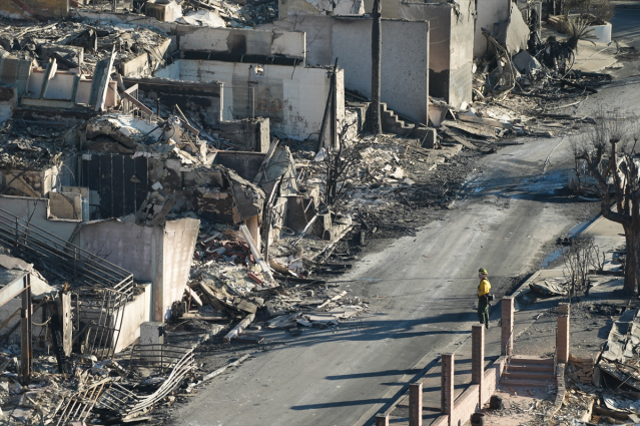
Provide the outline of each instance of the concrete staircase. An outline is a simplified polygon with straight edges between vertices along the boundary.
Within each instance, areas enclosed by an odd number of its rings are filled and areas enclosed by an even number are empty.
[[[545,387],[556,384],[556,380],[554,370],[554,358],[542,358],[531,356],[522,356],[514,355],[511,359],[507,369],[503,374],[501,380],[501,384],[508,386],[535,387]]]
[[[409,137],[419,139],[423,142],[423,148],[434,148],[437,138],[435,129],[422,126],[411,123],[407,123],[398,116],[393,110],[389,109],[387,103],[381,102],[381,119],[383,132],[396,134],[402,137]]]
[[[399,116],[392,110],[388,106],[386,102],[381,102],[381,118],[383,131],[386,133],[394,133],[401,136],[407,136],[417,127],[413,124],[407,123],[399,118]]]

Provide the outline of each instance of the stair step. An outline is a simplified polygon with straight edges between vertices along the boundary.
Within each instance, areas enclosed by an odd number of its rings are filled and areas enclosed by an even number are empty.
[[[549,365],[554,366],[554,358],[544,358],[529,356],[513,355],[509,361],[510,365],[524,365],[528,364],[543,365]]]
[[[511,386],[534,387],[545,387],[556,384],[555,381],[543,380],[523,379],[505,378],[501,378],[501,384],[507,386]]]
[[[539,364],[510,364],[508,368],[509,372],[521,372],[519,371],[528,372],[545,372],[553,375],[554,371],[553,365]]]
[[[527,372],[521,371],[513,372],[509,370],[503,374],[503,378],[523,379],[546,380],[554,381],[555,377],[553,374],[540,372]]]

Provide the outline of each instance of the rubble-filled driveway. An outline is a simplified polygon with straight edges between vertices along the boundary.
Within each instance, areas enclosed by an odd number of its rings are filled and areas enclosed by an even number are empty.
[[[352,425],[369,423],[376,412],[389,406],[402,392],[403,388],[435,360],[440,353],[454,351],[458,343],[470,336],[470,323],[476,320],[475,308],[476,272],[479,267],[487,268],[495,293],[502,296],[521,276],[538,269],[545,254],[551,252],[557,237],[565,235],[574,225],[594,215],[596,204],[565,197],[562,189],[566,186],[572,165],[567,138],[523,139],[524,145],[510,146],[480,160],[461,197],[442,218],[427,225],[414,236],[391,242],[383,251],[367,255],[353,272],[340,278],[340,288],[370,301],[370,312],[336,328],[306,330],[295,338],[285,331],[269,332],[267,341],[286,342],[282,345],[267,345],[269,350],[254,350],[251,357],[241,368],[213,380],[186,404],[174,408],[174,423],[182,425]],[[604,93],[595,102],[607,102]]]

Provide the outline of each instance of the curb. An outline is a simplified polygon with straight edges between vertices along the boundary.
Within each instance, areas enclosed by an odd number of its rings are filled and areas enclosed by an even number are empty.
[[[535,272],[518,287],[511,295],[511,297],[515,298],[526,289],[526,287],[538,277],[545,268],[541,268],[543,269],[539,269]],[[588,232],[602,221],[606,219],[601,215],[603,214],[598,214],[591,222],[590,224],[578,233],[576,235],[584,234],[584,233]],[[640,9],[640,6],[637,7]]]

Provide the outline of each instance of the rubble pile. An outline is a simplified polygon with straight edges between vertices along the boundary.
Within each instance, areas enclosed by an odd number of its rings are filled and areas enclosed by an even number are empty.
[[[115,63],[116,67],[142,54],[148,53],[151,61],[147,75],[164,63],[163,55],[171,39],[157,31],[142,26],[132,27],[117,26],[102,22],[91,22],[70,19],[49,24],[38,23],[24,27],[13,25],[0,30],[0,47],[19,59],[35,61],[41,68],[46,68],[51,58],[55,58],[59,70],[79,69],[81,75],[93,75],[95,66],[98,61],[109,57],[114,47],[116,54]]]
[[[567,368],[567,374],[573,381],[584,384],[591,384],[593,381],[592,377],[594,372],[594,360],[590,358],[578,358],[574,356],[570,356],[569,361],[571,362]]]
[[[576,426],[590,423],[601,424],[640,423],[640,374],[638,368],[640,364],[640,349],[638,309],[630,309],[623,312],[619,319],[613,323],[607,342],[595,357],[578,357],[570,355],[566,380],[571,390],[563,404],[563,409],[554,416],[554,420],[575,421]],[[581,407],[580,412],[566,412],[569,407]]]
[[[42,126],[24,126],[17,120],[7,120],[0,126],[0,166],[12,169],[22,169],[39,170],[55,164],[60,158],[65,158],[75,152],[75,147],[64,141],[65,132],[57,128]]]
[[[548,424],[561,426],[566,424],[579,425],[590,420],[592,415],[592,409],[596,396],[589,394],[586,392],[579,389],[570,389],[567,393],[560,409],[553,415],[551,420]]]
[[[190,393],[205,376],[199,371],[194,361],[193,348],[165,345],[163,349],[154,351],[138,346],[120,354],[116,360],[111,359],[99,360],[93,355],[75,355],[69,362],[69,370],[63,374],[59,372],[56,357],[43,354],[33,357],[34,371],[28,386],[21,385],[17,358],[8,352],[0,353],[0,363],[2,374],[0,381],[0,398],[3,404],[0,422],[9,425],[38,424],[67,424],[76,421],[92,424],[105,424],[124,421],[149,420],[155,406],[176,400],[175,394]],[[159,361],[163,350],[163,361]]]
[[[167,6],[165,20],[173,20],[178,23],[189,25],[200,26],[242,28],[250,28],[274,21],[278,16],[278,2],[274,0],[262,0],[250,2],[237,2],[230,0],[192,0],[172,1],[152,1],[148,2]],[[88,11],[113,11],[111,1],[96,1],[89,2],[77,5],[77,9]],[[116,5],[119,12],[134,13],[145,13],[152,17],[155,13],[146,11],[144,2],[135,1],[132,8],[121,9],[120,5]]]
[[[274,0],[266,0],[252,2],[248,2],[244,5],[238,3],[230,0],[188,0],[183,3],[183,17],[178,19],[178,22],[198,26],[211,26],[220,27],[224,26],[232,28],[250,28],[271,22],[277,19],[278,15],[278,2]]]
[[[474,94],[476,99],[481,101],[488,97],[503,99],[511,92],[523,96],[552,100],[575,97],[597,93],[597,88],[609,82],[612,78],[609,74],[589,72],[583,72],[574,68],[577,50],[580,40],[589,40],[593,38],[583,20],[571,21],[572,30],[567,38],[559,39],[553,34],[542,42],[536,31],[524,31],[522,35],[528,39],[525,46],[499,42],[496,38],[502,35],[500,31],[493,33],[483,30],[484,35],[497,52],[495,58],[488,60],[484,58],[475,61],[476,72],[474,76]],[[507,25],[515,28],[523,25],[513,21]]]
[[[356,138],[340,155],[343,170],[336,189],[337,198],[336,209],[355,225],[352,234],[362,231],[382,237],[390,232],[411,233],[413,228],[410,223],[420,221],[421,207],[445,207],[451,202],[454,188],[465,173],[466,167],[459,167],[458,161],[449,160],[460,148],[455,146],[445,146],[435,150],[421,148],[419,139],[399,139],[386,134],[378,137],[364,136]],[[327,171],[331,161],[335,161],[335,157],[330,158],[323,150],[318,154],[309,151],[295,150],[296,169],[302,183],[308,190],[322,194],[326,193]],[[432,179],[432,185],[421,184],[426,179]],[[438,173],[433,172],[438,166]]]
[[[322,280],[305,279],[304,258],[291,256],[274,257],[270,262],[282,286],[275,289],[269,288],[268,278],[260,268],[243,236],[229,227],[214,225],[211,232],[201,233],[189,284],[184,300],[191,309],[184,313],[181,317],[208,320],[242,318],[248,315],[257,315],[254,324],[265,323],[266,328],[287,329],[316,326],[322,327],[333,326],[366,310],[368,304],[358,297],[348,297],[346,291],[339,292],[332,289],[335,285],[329,284]],[[243,339],[243,333],[236,336]]]

